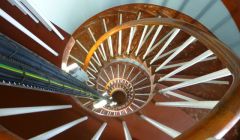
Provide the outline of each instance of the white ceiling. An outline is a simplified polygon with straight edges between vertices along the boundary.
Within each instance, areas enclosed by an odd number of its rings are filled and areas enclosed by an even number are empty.
[[[240,33],[238,29],[230,15],[228,11],[220,0],[31,0],[53,23],[57,25],[70,34],[71,34],[85,21],[96,14],[109,8],[116,6],[133,3],[148,3],[168,7],[184,13],[196,19],[211,30],[216,36],[231,48],[234,52],[240,56]]]

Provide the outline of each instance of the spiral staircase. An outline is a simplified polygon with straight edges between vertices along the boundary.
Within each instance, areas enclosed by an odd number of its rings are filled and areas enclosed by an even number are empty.
[[[56,96],[61,100],[60,104],[65,103],[69,103],[72,105],[56,106],[42,110],[46,111],[53,110],[59,110],[51,114],[57,118],[61,118],[60,114],[54,115],[54,113],[61,112],[65,114],[69,113],[68,119],[79,115],[80,113],[83,117],[65,124],[58,122],[52,125],[47,119],[48,115],[44,116],[41,122],[41,117],[37,117],[38,125],[34,125],[34,121],[29,122],[34,127],[32,131],[35,135],[30,137],[26,132],[18,137],[14,133],[19,130],[11,130],[12,126],[7,123],[4,125],[9,131],[2,127],[1,134],[2,138],[17,139],[21,139],[20,137],[32,139],[66,139],[68,136],[62,137],[60,133],[77,125],[82,125],[81,129],[73,130],[81,136],[75,137],[69,136],[73,139],[91,139],[95,140],[100,139],[124,139],[128,140],[135,139],[162,139],[166,140],[170,139],[185,140],[222,139],[227,133],[239,120],[239,82],[240,62],[238,58],[205,27],[200,23],[188,16],[176,11],[163,7],[150,5],[149,7],[144,4],[135,4],[115,7],[102,12],[90,18],[77,29],[69,40],[63,53],[62,62],[62,69],[65,70],[65,66],[69,66],[74,63],[78,64],[85,71],[88,76],[86,83],[91,88],[96,90],[104,99],[97,100],[91,96],[87,97],[75,96],[66,97],[63,95],[50,95],[52,99]],[[98,108],[93,106],[103,100],[107,101],[105,105]],[[48,95],[38,94],[39,100],[44,100]],[[13,111],[11,115],[3,115],[3,125],[5,117],[16,115]],[[83,122],[87,120],[89,124],[78,124]],[[22,121],[27,121],[22,113]],[[51,128],[41,123],[45,123],[53,127]],[[68,110],[73,105],[74,111]],[[35,130],[40,125],[42,130]],[[42,112],[37,109],[31,112]],[[33,117],[29,114],[27,114],[28,119]],[[239,131],[237,127],[231,131]],[[34,115],[35,113],[27,112]],[[7,110],[6,106],[2,106]]]

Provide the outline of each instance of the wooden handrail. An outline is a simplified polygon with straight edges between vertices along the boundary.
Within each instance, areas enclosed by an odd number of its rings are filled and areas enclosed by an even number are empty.
[[[176,140],[204,140],[210,137],[221,138],[239,121],[240,117],[240,61],[237,56],[233,53],[220,41],[213,36],[190,24],[180,20],[165,18],[155,19],[157,18],[150,18],[148,19],[144,19],[135,21],[131,21],[121,25],[115,27],[100,37],[98,41],[93,45],[88,54],[85,60],[84,67],[82,68],[86,70],[93,54],[97,50],[101,43],[102,43],[110,36],[118,32],[118,31],[126,29],[134,26],[155,25],[160,25],[169,26],[174,28],[178,28],[187,33],[197,38],[199,42],[200,42],[206,47],[212,51],[227,68],[231,71],[233,78],[233,83],[219,103],[204,119],[200,121],[190,129],[183,133],[183,134],[176,138]]]
[[[2,126],[0,124],[0,139],[3,140],[23,140],[23,139],[16,135],[11,132]]]

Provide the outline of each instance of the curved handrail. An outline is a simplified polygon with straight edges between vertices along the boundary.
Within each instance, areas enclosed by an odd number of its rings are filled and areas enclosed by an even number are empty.
[[[200,121],[190,129],[183,133],[183,134],[176,138],[176,140],[204,140],[210,137],[221,138],[237,123],[240,118],[240,62],[237,56],[236,56],[220,41],[211,35],[192,25],[183,21],[178,20],[174,19],[164,18],[157,19],[153,18],[145,19],[135,21],[131,21],[121,25],[115,27],[100,37],[90,50],[85,60],[84,64],[83,69],[86,70],[93,54],[97,50],[101,43],[107,39],[110,36],[118,32],[118,31],[126,29],[134,26],[155,25],[161,25],[174,27],[178,28],[191,35],[197,38],[200,42],[214,53],[220,60],[231,72],[233,76],[233,83],[219,103],[204,119]]]
[[[0,126],[0,138],[3,140],[22,140],[24,139],[15,134],[10,131],[2,126],[1,124]]]

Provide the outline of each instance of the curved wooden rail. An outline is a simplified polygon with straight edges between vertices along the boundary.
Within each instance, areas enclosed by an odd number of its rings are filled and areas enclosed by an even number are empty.
[[[183,134],[176,138],[176,140],[204,140],[210,137],[221,138],[239,121],[240,117],[240,62],[238,58],[227,48],[226,48],[224,44],[211,35],[192,25],[188,23],[178,20],[165,18],[157,19],[146,19],[135,21],[131,21],[120,26],[115,27],[106,33],[102,36],[100,38],[92,47],[87,56],[85,60],[84,67],[82,67],[86,70],[93,54],[97,50],[101,43],[107,39],[110,36],[116,33],[121,30],[129,28],[133,26],[156,25],[161,25],[174,27],[178,28],[191,35],[197,38],[200,42],[214,53],[226,67],[230,70],[233,75],[233,82],[231,86],[220,102],[204,119],[200,121],[190,129],[183,133]]]
[[[0,124],[0,139],[3,140],[23,140],[23,139],[11,132],[2,126]]]

